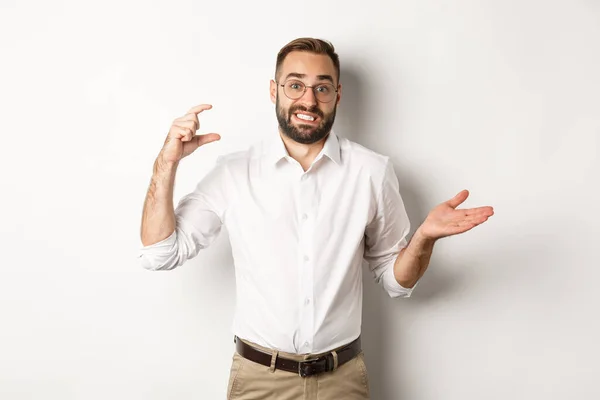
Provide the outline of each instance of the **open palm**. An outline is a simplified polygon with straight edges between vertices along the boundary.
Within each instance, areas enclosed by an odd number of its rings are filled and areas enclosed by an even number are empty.
[[[453,198],[440,204],[431,210],[426,219],[421,226],[420,229],[424,236],[431,239],[437,239],[466,232],[476,226],[481,224],[494,214],[493,207],[487,206],[469,209],[455,209],[466,200],[469,195],[468,190],[463,190]]]

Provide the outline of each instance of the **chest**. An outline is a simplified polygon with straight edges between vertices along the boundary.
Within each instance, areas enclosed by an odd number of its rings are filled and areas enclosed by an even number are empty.
[[[288,170],[277,170],[251,174],[235,182],[232,199],[226,218],[229,231],[233,229],[243,237],[252,238],[260,237],[279,241],[285,238],[299,239],[308,235],[319,240],[324,240],[333,235],[345,235],[362,236],[364,229],[375,213],[376,201],[376,192],[371,177],[363,171],[348,171],[336,166],[327,170],[323,170],[294,173]]]

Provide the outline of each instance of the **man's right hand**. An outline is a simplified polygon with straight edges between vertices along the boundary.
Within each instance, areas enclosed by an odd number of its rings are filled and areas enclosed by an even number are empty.
[[[174,120],[159,156],[162,162],[169,164],[176,164],[183,158],[191,154],[199,147],[203,145],[221,139],[220,135],[215,133],[200,135],[196,135],[196,131],[199,129],[200,125],[198,118],[198,114],[204,111],[212,108],[212,105],[206,104],[202,104],[192,108],[183,116]]]

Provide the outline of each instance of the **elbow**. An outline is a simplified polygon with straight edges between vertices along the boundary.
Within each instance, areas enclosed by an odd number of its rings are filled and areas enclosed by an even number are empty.
[[[401,282],[397,281],[384,286],[388,294],[392,298],[410,298],[413,292],[417,285],[418,281],[411,285],[404,286]]]
[[[169,266],[171,265],[161,263],[149,258],[145,257],[140,257],[141,259],[140,263],[143,269],[150,271],[161,271],[170,270],[174,268],[175,267]]]
[[[412,293],[411,289],[410,291],[402,292],[399,293],[394,291],[388,291],[388,294],[390,298],[410,298],[412,294]]]
[[[171,270],[180,265],[175,257],[166,257],[147,255],[141,255],[139,258],[140,264],[143,269],[150,271],[166,271]]]
[[[170,270],[182,265],[188,260],[196,256],[201,249],[205,248],[208,244],[202,242],[192,234],[187,235],[178,228],[167,238],[162,241],[149,246],[143,247],[140,254],[140,263],[143,268],[150,271],[161,271]]]
[[[407,298],[411,297],[413,291],[418,283],[418,279],[397,279],[394,272],[394,263],[390,261],[385,268],[385,271],[381,275],[380,283],[391,298]]]
[[[413,289],[419,279],[419,277],[413,277],[404,279],[395,277],[396,280],[400,286],[406,289]]]
[[[182,248],[178,240],[178,236],[174,231],[174,234],[168,238],[158,243],[142,247],[141,251],[139,254],[139,261],[142,268],[151,271],[159,271],[170,270],[182,264],[184,260]]]

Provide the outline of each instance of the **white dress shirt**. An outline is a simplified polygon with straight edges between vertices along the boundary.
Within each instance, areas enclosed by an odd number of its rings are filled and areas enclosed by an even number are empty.
[[[150,270],[168,270],[180,265],[211,244],[225,225],[229,234],[234,261],[236,282],[236,303],[232,334],[270,348],[297,354],[325,352],[352,341],[360,335],[362,312],[362,265],[364,257],[374,278],[391,297],[409,297],[414,288],[404,288],[395,280],[392,267],[400,250],[406,246],[410,224],[399,190],[398,181],[390,159],[336,134],[331,131],[322,150],[306,172],[297,161],[290,157],[278,132],[270,139],[255,144],[247,150],[220,156],[215,165],[198,183],[195,190],[182,198],[176,208],[176,229],[169,237],[157,243],[141,248],[140,258],[143,267]]]

